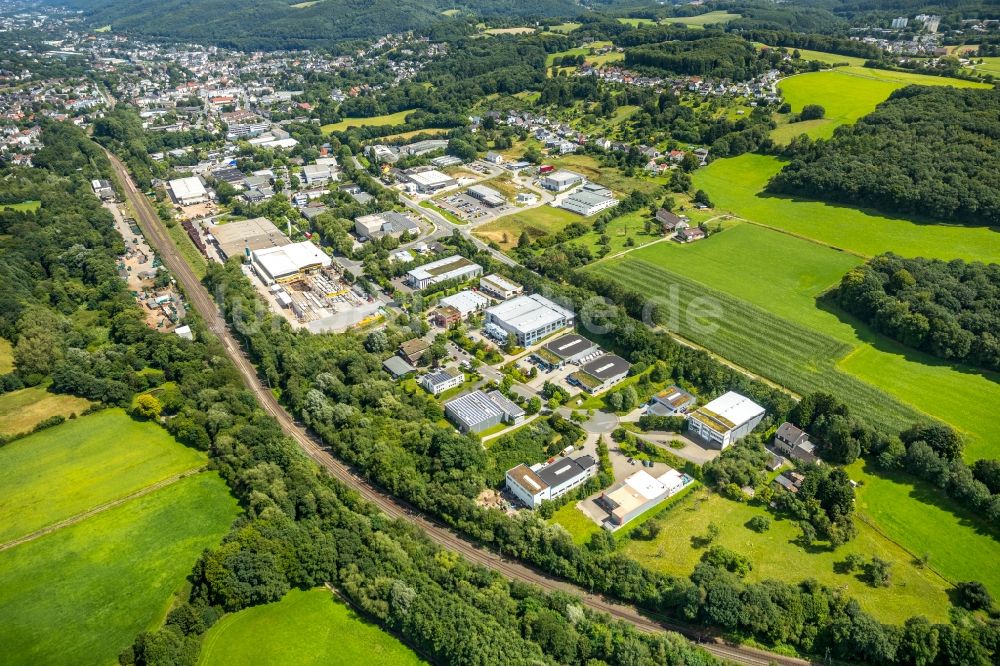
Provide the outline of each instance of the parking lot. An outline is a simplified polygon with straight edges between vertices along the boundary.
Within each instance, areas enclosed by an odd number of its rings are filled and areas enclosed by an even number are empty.
[[[436,204],[454,214],[463,220],[471,223],[476,222],[485,222],[512,211],[514,207],[510,203],[495,207],[490,207],[471,196],[465,193],[454,193],[436,200]]]

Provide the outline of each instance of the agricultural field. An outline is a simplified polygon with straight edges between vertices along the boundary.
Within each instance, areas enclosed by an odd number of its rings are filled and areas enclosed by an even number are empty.
[[[856,510],[859,516],[876,524],[882,532],[918,557],[928,556],[928,566],[952,582],[978,580],[984,583],[995,597],[1000,595],[1000,569],[995,565],[1000,559],[1000,534],[990,533],[989,529],[966,509],[947,499],[925,482],[904,476],[896,477],[879,472],[877,476],[868,470],[864,461],[859,461],[847,469],[852,479],[858,481]]]
[[[620,23],[634,27],[645,25],[652,25],[657,24],[655,20],[647,18],[641,18],[621,17],[617,19]]]
[[[405,123],[406,116],[413,112],[413,109],[409,109],[390,114],[365,118],[348,118],[336,123],[325,125],[321,127],[321,131],[325,134],[329,134],[337,131],[343,131],[351,127],[385,126],[388,125],[400,125]]]
[[[37,200],[24,201],[24,202],[9,204],[0,204],[0,209],[19,211],[28,211],[32,212],[37,210],[40,208],[41,202]]]
[[[203,453],[179,445],[163,428],[151,423],[134,421],[120,409],[108,409],[47,429],[11,443],[0,450],[0,543],[28,534],[45,526],[74,516],[89,509],[125,496],[180,473],[205,466],[207,460]]]
[[[380,137],[379,142],[386,142],[400,140],[408,140],[420,134],[435,135],[441,135],[446,134],[451,130],[444,128],[424,128],[426,129],[413,130],[396,134]]]
[[[12,344],[6,338],[0,338],[0,374],[6,374],[10,372],[14,369],[13,350]]]
[[[186,578],[202,550],[216,544],[228,530],[240,509],[220,477],[212,471],[186,478],[151,493],[30,542],[0,552],[0,644],[9,663],[105,665],[116,662],[117,655],[132,642],[137,633],[160,625],[175,593],[186,585]]]
[[[80,415],[90,407],[91,402],[85,399],[69,395],[51,393],[41,387],[32,387],[0,395],[0,436],[10,436],[30,432],[37,424],[49,417],[58,416],[69,417],[74,414]]]
[[[579,28],[582,24],[578,22],[565,22],[560,24],[554,25],[549,28],[549,31],[557,33],[568,33]]]
[[[901,217],[882,214],[877,211],[786,196],[774,196],[763,191],[767,183],[784,165],[778,158],[754,154],[745,154],[738,157],[717,160],[693,173],[694,188],[705,190],[710,196],[718,212],[728,212],[743,218],[824,244],[866,257],[890,251],[906,256],[993,262],[1000,261],[1000,235],[988,228],[924,223]]]
[[[661,23],[676,24],[683,24],[690,28],[702,29],[709,24],[722,24],[740,18],[742,15],[723,11],[713,11],[707,13],[695,16],[666,18]]]
[[[490,35],[512,35],[529,34],[534,32],[535,28],[523,26],[523,27],[498,28],[486,29],[483,33]]]
[[[665,269],[659,264],[636,258],[631,253],[619,260],[598,263],[590,269],[631,289],[649,293],[648,285],[657,285],[657,291],[650,297],[661,306],[669,329],[754,373],[780,384],[799,394],[822,390],[838,395],[859,415],[900,430],[921,417],[916,411],[894,399],[883,391],[836,368],[836,362],[851,350],[850,345],[818,331],[779,317],[741,298],[713,289],[682,274]],[[657,251],[663,243],[648,248]]]
[[[972,87],[989,87],[985,84],[942,77],[873,69],[856,66],[848,66],[825,71],[804,73],[786,78],[779,83],[779,87],[786,101],[791,105],[793,114],[799,112],[805,104],[818,104],[824,107],[826,114],[825,118],[797,123],[787,123],[787,115],[775,114],[780,126],[772,132],[772,138],[779,143],[786,143],[799,134],[805,134],[814,139],[831,137],[836,127],[854,122],[873,111],[878,104],[886,100],[894,90],[912,84],[935,86],[950,85],[961,88]]]
[[[813,578],[858,600],[862,607],[883,622],[900,623],[910,616],[921,614],[935,621],[947,621],[947,583],[928,569],[921,569],[913,564],[911,555],[864,523],[858,521],[858,537],[835,551],[820,547],[806,549],[797,543],[800,531],[795,520],[776,520],[761,507],[730,501],[705,489],[699,489],[670,511],[655,519],[664,526],[659,536],[651,541],[624,539],[620,550],[650,568],[674,575],[688,576],[706,549],[696,547],[699,537],[705,536],[708,523],[718,524],[721,533],[716,542],[749,557],[754,568],[747,578],[754,581],[770,579],[792,582]],[[857,578],[856,573],[838,573],[834,567],[852,552],[868,558],[876,555],[892,563],[892,579],[889,588],[873,588]],[[746,527],[748,520],[757,515],[772,517],[771,529],[761,536]]]
[[[800,382],[821,381],[807,368],[768,369],[767,362],[756,360],[752,347],[771,347],[759,341],[785,337],[761,330],[755,343],[750,332],[759,329],[756,323],[736,321],[735,313],[771,320],[766,326],[781,330],[800,329],[799,337],[828,353],[816,371],[835,380],[875,387],[893,397],[896,424],[924,413],[950,424],[965,435],[969,460],[1000,452],[1000,428],[990,414],[990,404],[1000,404],[1000,378],[990,374],[965,370],[904,347],[872,332],[866,325],[832,311],[816,299],[825,291],[839,282],[841,276],[862,261],[857,257],[766,228],[748,224],[739,224],[700,243],[682,246],[672,243],[658,243],[628,253],[623,259],[597,264],[594,270],[609,262],[608,274],[626,275],[620,265],[632,261],[660,268],[653,271],[660,284],[685,284],[694,293],[717,290],[737,303],[726,304],[726,327],[746,331],[747,338],[739,344],[728,338],[732,333],[720,331],[717,335],[699,335],[697,328],[689,327],[686,336],[733,361],[800,392]],[[859,401],[869,394],[868,390],[858,394]],[[928,393],[928,385],[938,389]]]
[[[975,71],[984,74],[991,74],[995,77],[1000,78],[1000,57],[985,57],[981,59],[985,62],[975,64],[973,68]]]
[[[204,635],[199,665],[216,666],[251,664],[362,664],[373,666],[417,665],[426,663],[404,644],[375,625],[361,618],[324,588],[308,591],[292,590],[279,602],[253,607],[225,616]]]

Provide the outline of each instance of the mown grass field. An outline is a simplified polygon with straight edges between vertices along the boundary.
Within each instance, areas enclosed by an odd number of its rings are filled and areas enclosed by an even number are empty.
[[[992,74],[996,77],[1000,78],[1000,57],[985,57],[981,59],[985,62],[974,65],[973,69],[977,72],[985,74]]]
[[[10,372],[14,369],[13,347],[10,341],[4,338],[0,338],[0,374],[5,374]]]
[[[926,483],[912,478],[887,476],[880,472],[876,476],[862,460],[847,468],[851,478],[861,483],[856,490],[856,508],[858,515],[873,521],[882,531],[917,557],[928,555],[928,565],[952,582],[978,580],[984,583],[995,597],[1000,595],[1000,534],[990,534],[987,527],[967,510],[944,498]]]
[[[434,135],[439,135],[446,134],[451,130],[444,128],[424,128],[426,129],[413,130],[381,137],[378,141],[383,142],[398,140],[407,140],[421,134]]]
[[[322,588],[308,591],[292,590],[279,602],[253,607],[225,617],[204,635],[199,665],[208,666],[241,666],[245,664],[273,665],[288,664],[304,665],[315,664],[364,664],[368,666],[394,666],[426,663],[404,644],[375,625],[359,617],[343,603],[333,598],[330,591]]]
[[[770,531],[759,534],[745,527],[750,518],[759,515],[771,516],[762,508],[731,501],[701,488],[693,497],[656,519],[664,526],[660,535],[652,541],[623,540],[621,550],[648,566],[670,574],[688,576],[706,549],[694,547],[692,540],[705,535],[710,521],[720,527],[717,543],[748,556],[754,565],[748,580],[776,579],[792,584],[812,577],[831,588],[843,589],[846,595],[857,599],[863,608],[884,622],[899,623],[911,616],[921,614],[935,621],[947,621],[947,583],[930,571],[916,567],[908,553],[863,523],[858,523],[858,537],[834,552],[822,547],[806,549],[796,542],[801,532],[794,520],[772,520]],[[892,562],[892,581],[888,588],[872,588],[852,573],[837,573],[833,566],[851,553],[859,553],[867,559],[875,555]]]
[[[9,204],[0,204],[0,209],[5,209],[19,211],[35,211],[40,208],[41,202],[37,200],[24,201],[24,202]]]
[[[631,289],[650,294],[668,319],[664,323],[671,330],[756,374],[771,380],[799,394],[822,390],[841,397],[859,416],[901,430],[921,417],[918,413],[879,389],[835,368],[836,362],[851,350],[850,345],[813,329],[779,317],[741,298],[711,288],[686,276],[629,254],[617,261],[597,263],[590,269]],[[657,285],[654,293],[649,286]]]
[[[670,269],[660,278],[673,284],[678,274],[704,288],[718,290],[765,311],[760,317],[773,317],[772,328],[805,327],[802,340],[813,340],[834,355],[824,371],[848,375],[886,392],[905,405],[899,416],[925,414],[950,424],[966,436],[966,455],[970,460],[1000,453],[1000,425],[991,416],[993,404],[1000,404],[1000,376],[955,367],[938,359],[908,349],[872,332],[868,327],[822,306],[816,299],[826,290],[837,284],[842,276],[862,259],[779,232],[749,224],[739,224],[703,242],[682,246],[672,243],[660,243],[630,252],[624,257]],[[754,357],[741,344],[726,344],[726,353],[710,335],[692,339],[739,364]],[[735,306],[725,311],[735,330],[757,331],[752,322],[733,319],[743,311]],[[761,337],[755,342],[748,337],[745,345],[769,348],[777,334],[759,330]],[[627,263],[612,259],[609,272],[624,275],[632,272]],[[764,366],[758,373],[782,383],[786,373],[769,373]],[[812,375],[805,368],[795,373],[804,381]]]
[[[474,234],[488,241],[495,241],[504,249],[508,249],[516,245],[522,232],[527,232],[529,237],[533,239],[558,232],[573,222],[582,222],[588,225],[592,220],[566,210],[548,205],[540,206],[502,217],[492,222],[476,227]]]
[[[584,545],[592,535],[598,533],[602,528],[587,517],[583,512],[576,508],[576,502],[571,502],[558,509],[553,515],[549,522],[558,524],[568,531],[577,545]]]
[[[123,497],[176,474],[203,466],[207,459],[202,453],[179,445],[164,429],[154,424],[134,421],[120,409],[110,409],[73,420],[13,442],[0,449],[0,543],[25,535],[55,522],[66,519],[106,502]]]
[[[714,11],[699,15],[687,17],[667,18],[661,22],[671,24],[683,24],[690,28],[703,29],[707,24],[724,23],[740,18],[741,15],[724,11]]]
[[[835,128],[843,124],[852,123],[874,110],[877,105],[886,100],[894,90],[912,84],[935,86],[950,85],[961,88],[974,87],[989,87],[983,84],[950,78],[873,69],[857,66],[849,66],[818,72],[810,72],[788,77],[778,84],[786,102],[791,103],[792,113],[798,113],[805,104],[818,104],[824,107],[826,114],[823,119],[781,125],[771,133],[772,138],[779,143],[786,143],[796,136],[803,133],[814,139],[831,137]],[[780,122],[788,116],[775,115]]]
[[[869,210],[811,200],[771,195],[763,191],[769,181],[784,165],[778,158],[754,154],[745,154],[738,157],[717,160],[693,174],[694,187],[705,190],[714,202],[717,212],[725,212],[867,257],[890,251],[909,257],[920,256],[947,260],[961,258],[970,261],[1000,262],[1000,234],[988,228],[955,226],[918,222]]]
[[[201,551],[219,542],[240,510],[220,477],[213,472],[195,475],[39,539],[0,552],[0,643],[5,661],[24,664],[91,664],[104,666],[116,662],[117,655],[132,642],[136,635],[161,623],[173,595],[183,585]],[[52,478],[52,488],[58,488],[57,479]]]
[[[80,415],[91,406],[90,401],[75,396],[51,393],[41,387],[32,387],[0,395],[0,435],[8,436],[30,432],[37,424],[47,418],[60,415],[66,417],[75,414]]]
[[[364,118],[348,118],[336,123],[325,125],[321,127],[321,131],[326,134],[338,131],[342,131],[352,127],[383,126],[404,124],[406,116],[414,111],[410,109],[389,114]]]

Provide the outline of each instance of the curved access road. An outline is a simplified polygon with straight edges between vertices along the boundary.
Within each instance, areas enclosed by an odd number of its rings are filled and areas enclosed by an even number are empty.
[[[269,389],[262,384],[255,369],[229,330],[208,292],[178,251],[146,197],[138,191],[124,165],[115,155],[107,153],[125,194],[136,214],[138,224],[146,238],[183,289],[188,302],[196,309],[210,331],[217,336],[241,374],[245,384],[265,410],[278,421],[285,433],[296,441],[303,451],[330,474],[391,517],[405,520],[420,527],[430,539],[447,549],[458,553],[470,561],[498,572],[510,579],[534,584],[548,591],[562,591],[578,596],[589,609],[608,614],[647,632],[670,630],[684,635],[720,659],[750,666],[805,666],[811,662],[726,642],[696,627],[650,616],[631,606],[617,603],[556,578],[474,543],[371,484],[333,457],[329,450],[286,412]]]

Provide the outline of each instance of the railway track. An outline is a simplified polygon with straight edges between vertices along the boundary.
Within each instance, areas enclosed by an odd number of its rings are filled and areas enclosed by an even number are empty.
[[[332,456],[326,447],[300,425],[278,402],[269,389],[262,384],[255,369],[228,328],[211,296],[180,254],[148,200],[136,187],[123,163],[113,154],[106,151],[127,198],[134,210],[139,227],[164,264],[184,289],[185,297],[197,311],[209,330],[221,341],[228,355],[239,371],[247,388],[254,394],[262,408],[269,413],[308,456],[335,478],[355,491],[390,517],[405,520],[419,527],[430,538],[444,548],[458,553],[470,561],[494,570],[508,578],[536,585],[550,592],[559,591],[576,595],[587,607],[628,623],[644,632],[674,631],[683,635],[720,659],[749,666],[805,666],[810,662],[744,646],[731,644],[703,633],[695,627],[645,615],[634,607],[612,601],[542,572],[468,540],[448,527],[375,487]]]

